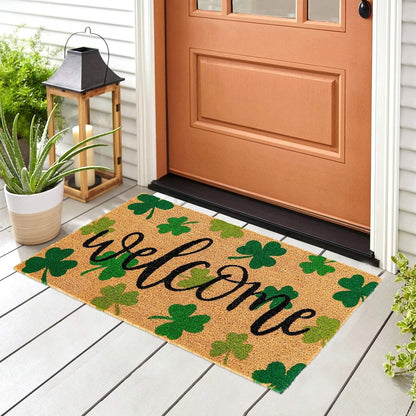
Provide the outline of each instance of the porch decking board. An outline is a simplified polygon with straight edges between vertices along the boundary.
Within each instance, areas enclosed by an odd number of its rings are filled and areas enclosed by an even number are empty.
[[[257,227],[238,222],[247,228],[325,256],[377,274],[382,274],[382,282],[374,293],[348,320],[337,334],[300,375],[294,383],[283,395],[279,395],[160,339],[109,316],[13,271],[14,265],[39,251],[43,246],[27,247],[14,243],[10,227],[0,229],[0,394],[0,413],[5,412],[9,415],[121,415],[155,416],[160,415],[210,415],[291,416],[298,414],[307,416],[334,415],[350,415],[406,416],[411,403],[406,382],[389,379],[382,371],[383,357],[399,340],[395,319],[391,314],[392,297],[397,289],[392,275],[370,265],[346,258]],[[126,179],[123,185],[87,204],[66,199],[64,206],[64,221],[59,239],[119,205],[140,192],[150,192],[145,188],[136,187],[132,181]],[[165,197],[176,203],[222,219],[222,215],[179,200]],[[408,414],[416,416],[416,410],[414,405]]]
[[[161,415],[165,413],[181,394],[189,388],[212,364],[208,361],[170,344],[166,344],[111,394],[98,404],[88,415],[95,416],[120,414],[124,416],[149,415]]]

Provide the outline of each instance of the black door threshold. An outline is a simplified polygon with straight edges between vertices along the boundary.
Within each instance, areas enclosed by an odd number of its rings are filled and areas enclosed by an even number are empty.
[[[378,266],[378,260],[374,259],[374,254],[370,249],[370,238],[368,234],[351,229],[316,218],[230,192],[171,174],[154,181],[149,185],[150,189],[214,210],[252,224],[286,235],[340,254]]]

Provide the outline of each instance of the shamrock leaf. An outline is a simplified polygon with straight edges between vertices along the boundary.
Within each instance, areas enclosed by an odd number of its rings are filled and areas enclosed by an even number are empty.
[[[147,213],[149,210],[150,212],[146,219],[150,219],[153,216],[155,209],[168,210],[173,208],[175,206],[171,202],[158,198],[152,195],[146,194],[142,194],[137,197],[137,199],[142,202],[128,205],[128,209],[133,211],[135,215],[141,215]]]
[[[353,307],[357,305],[361,299],[363,302],[367,296],[368,297],[377,286],[379,284],[376,282],[371,282],[364,286],[364,280],[363,276],[357,274],[349,278],[342,278],[337,282],[340,286],[349,290],[337,292],[333,295],[333,299],[337,300],[342,302],[345,307]]]
[[[81,233],[82,235],[86,235],[94,233],[95,235],[103,231],[108,230],[108,232],[112,232],[116,230],[113,228],[109,228],[117,221],[113,220],[112,220],[107,217],[104,217],[100,219],[91,223],[81,228]]]
[[[82,271],[81,276],[96,270],[103,269],[98,276],[99,280],[107,280],[114,277],[119,278],[125,276],[126,270],[123,269],[122,264],[131,253],[124,253],[118,257],[107,258],[115,254],[112,250],[101,255],[96,257],[96,261],[90,261],[90,265],[98,266],[83,272]],[[137,259],[133,259],[128,262],[127,266],[131,267],[135,266],[139,263]]]
[[[226,239],[232,237],[237,238],[241,238],[244,234],[241,228],[241,227],[234,225],[218,219],[213,219],[211,222],[211,226],[209,230],[212,231],[216,232],[217,231],[221,231],[220,238]]]
[[[298,298],[298,292],[294,291],[293,286],[285,286],[279,290],[272,286],[266,286],[261,292],[256,294],[256,297],[260,298],[263,292],[266,297],[265,301],[255,308],[257,309],[270,301],[270,309],[276,307],[282,303],[284,299],[282,298],[273,298],[274,296],[281,295],[285,295],[292,299]],[[284,309],[288,309],[292,308],[292,303],[290,302]]]
[[[176,340],[182,336],[183,331],[191,333],[198,333],[203,331],[205,322],[206,324],[211,318],[207,315],[197,315],[191,316],[197,309],[196,305],[192,304],[184,305],[178,304],[174,304],[169,307],[169,312],[170,316],[152,316],[147,319],[164,319],[172,321],[156,327],[155,332],[157,335],[164,336],[172,340]]]
[[[223,363],[225,365],[227,365],[228,359],[231,352],[239,360],[243,360],[247,358],[250,352],[254,347],[250,344],[244,344],[247,339],[249,335],[245,334],[228,333],[226,337],[226,341],[214,341],[211,346],[212,348],[210,352],[210,357],[217,357],[226,354]]]
[[[22,270],[25,273],[33,273],[45,269],[41,279],[42,283],[47,284],[47,276],[48,270],[51,276],[58,277],[63,276],[68,270],[77,266],[78,262],[74,260],[63,260],[70,256],[75,251],[72,249],[62,249],[57,246],[46,251],[45,257],[34,257],[30,258],[26,261],[25,266]]]
[[[98,297],[94,298],[91,302],[97,309],[102,310],[108,310],[114,303],[115,309],[115,314],[119,316],[120,310],[120,305],[131,306],[137,304],[138,300],[137,299],[139,292],[133,291],[123,293],[126,288],[126,284],[121,283],[114,286],[109,286],[103,287],[100,291],[103,297]]]
[[[304,334],[302,340],[306,343],[315,343],[321,341],[323,346],[332,338],[337,331],[340,325],[340,320],[330,318],[323,316],[317,318],[316,322],[317,326],[306,327],[310,330]]]
[[[214,279],[216,277],[212,276],[208,276],[209,272],[210,271],[206,269],[202,269],[194,268],[195,269],[191,269],[191,276],[187,276],[181,275],[179,276],[185,278],[185,279],[178,282],[178,287],[189,288],[196,287],[206,283]]]
[[[183,217],[175,218],[177,217],[173,217],[168,219],[168,224],[161,224],[156,227],[159,228],[159,233],[162,234],[170,232],[172,232],[172,235],[177,236],[191,231],[191,228],[186,226],[185,225],[197,223],[197,221],[189,222],[187,222],[188,218],[187,217]]]
[[[319,276],[323,276],[328,273],[333,273],[336,269],[333,267],[328,265],[328,263],[332,263],[336,261],[327,260],[325,257],[321,256],[310,255],[309,258],[310,262],[303,262],[299,264],[305,274],[310,274],[316,271]]]
[[[290,368],[286,373],[285,365],[278,361],[270,363],[265,370],[257,370],[252,373],[253,380],[259,383],[269,384],[269,388],[280,393],[283,393],[306,366],[305,364],[299,363]]]
[[[228,257],[228,259],[237,259],[252,258],[249,265],[252,269],[258,269],[262,267],[271,267],[276,264],[276,260],[271,257],[274,256],[281,256],[286,253],[286,249],[282,248],[280,243],[274,241],[266,243],[264,247],[262,247],[261,243],[254,240],[252,240],[247,242],[245,246],[238,247],[236,251],[245,256],[235,257]]]

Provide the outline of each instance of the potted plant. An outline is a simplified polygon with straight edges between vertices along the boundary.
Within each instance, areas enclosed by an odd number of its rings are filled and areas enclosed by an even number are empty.
[[[67,129],[59,131],[52,137],[48,139],[48,127],[55,108],[49,117],[43,129],[35,125],[35,115],[32,119],[29,131],[29,163],[25,164],[18,142],[17,132],[19,114],[15,116],[11,134],[7,126],[3,110],[0,104],[0,173],[3,177],[5,184],[4,191],[16,241],[22,244],[30,245],[39,244],[50,240],[60,233],[64,177],[88,169],[110,169],[100,166],[92,166],[73,168],[73,157],[88,149],[107,145],[99,143],[86,144],[97,138],[113,133],[113,131],[100,134],[86,139],[74,145],[66,151],[50,166],[45,168],[45,162],[51,149]]]
[[[399,272],[395,281],[401,283],[401,287],[395,295],[392,310],[403,317],[397,324],[403,334],[408,334],[410,341],[401,345],[396,345],[396,354],[389,353],[385,355],[386,361],[383,365],[385,373],[391,377],[405,374],[409,374],[414,377],[410,386],[409,395],[416,401],[416,263],[412,268],[409,264],[409,260],[400,252],[397,257],[392,257],[393,262],[398,266]]]
[[[47,102],[45,90],[42,82],[46,80],[55,72],[56,68],[52,66],[49,57],[54,56],[60,50],[47,47],[40,41],[41,33],[40,29],[31,38],[22,38],[19,28],[11,34],[0,36],[0,100],[2,104],[6,122],[10,132],[12,127],[15,114],[19,113],[19,124],[16,129],[19,142],[25,162],[28,161],[29,146],[27,141],[32,117],[36,116],[37,121],[42,127],[47,119]],[[55,113],[55,124],[60,129],[64,127],[64,121],[60,113],[59,106]]]

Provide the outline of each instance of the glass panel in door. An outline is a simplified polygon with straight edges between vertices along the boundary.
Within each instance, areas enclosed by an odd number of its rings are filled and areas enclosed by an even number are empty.
[[[197,4],[197,8],[200,10],[215,11],[221,11],[221,0],[198,0]]]
[[[308,20],[313,21],[339,23],[340,19],[340,0],[308,0]]]
[[[259,15],[268,16],[287,18],[296,18],[296,0],[232,0],[232,9],[233,13],[238,13]]]

